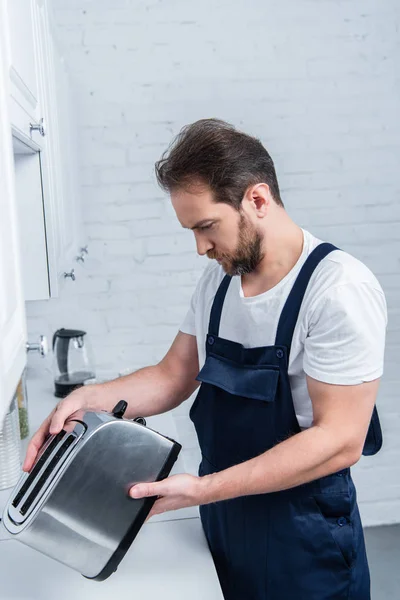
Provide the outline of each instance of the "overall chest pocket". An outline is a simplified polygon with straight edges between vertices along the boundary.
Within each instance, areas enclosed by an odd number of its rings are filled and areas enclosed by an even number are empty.
[[[199,392],[190,412],[190,417],[195,426],[203,456],[219,471],[257,456],[272,447],[276,434],[271,426],[274,421],[275,410],[278,402],[275,402],[278,393],[279,367],[272,365],[256,365],[239,363],[216,354],[208,353],[205,363],[196,379],[202,382]]]
[[[279,376],[279,367],[272,365],[261,365],[241,364],[221,356],[209,353],[203,366],[196,378],[197,381],[213,385],[235,396],[267,402],[272,402],[275,400]]]

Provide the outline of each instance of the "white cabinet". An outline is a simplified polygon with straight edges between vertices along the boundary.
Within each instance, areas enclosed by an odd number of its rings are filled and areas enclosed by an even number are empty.
[[[48,2],[44,0],[5,0],[8,11],[8,45],[10,49],[10,113],[15,149],[15,165],[18,211],[21,227],[21,257],[23,268],[25,300],[40,300],[58,296],[65,281],[64,274],[76,266],[75,259],[85,242],[82,235],[76,155],[74,108],[71,97],[71,87],[66,66],[55,42],[48,12]],[[23,117],[27,123],[40,121],[44,117],[44,131],[24,129]],[[26,92],[16,102],[16,97],[22,89]],[[15,85],[16,72],[19,76],[19,87]],[[19,111],[24,102],[23,114]],[[31,192],[27,198],[27,189]]]
[[[43,116],[39,98],[38,62],[37,45],[37,21],[38,5],[37,0],[6,0],[6,6],[8,29],[6,33],[6,39],[8,43],[9,58],[10,96],[10,112],[11,120],[15,129],[22,134],[30,136],[30,124],[38,123]],[[37,138],[41,135],[36,133]]]
[[[26,363],[26,321],[24,300],[45,299],[58,296],[66,271],[70,271],[76,265],[75,258],[84,242],[82,237],[76,155],[74,111],[66,66],[54,42],[49,24],[47,0],[0,0],[0,428]],[[46,130],[35,129],[43,117]]]
[[[47,33],[46,70],[47,76],[44,80],[44,88],[43,93],[46,99],[46,118],[48,125],[48,136],[46,134],[47,152],[42,151],[42,167],[48,248],[50,288],[52,297],[57,296],[64,282],[64,272],[68,272],[77,265],[75,260],[79,250],[84,244],[82,233],[82,223],[78,177],[76,134],[76,118],[74,118],[74,107],[71,84],[66,64],[48,28]]]
[[[26,323],[20,269],[17,213],[16,209],[11,135],[8,106],[8,99],[9,83],[7,75],[7,69],[6,48],[4,42],[4,36],[0,34],[0,429],[26,362]],[[4,22],[4,6],[0,1],[0,24]]]

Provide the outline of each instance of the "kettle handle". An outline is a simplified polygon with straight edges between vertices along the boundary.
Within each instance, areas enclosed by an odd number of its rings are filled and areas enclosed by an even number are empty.
[[[57,335],[58,337],[59,332],[63,330],[63,328],[56,330],[53,335],[52,342],[52,350],[54,353],[55,342]]]
[[[60,373],[68,373],[68,350],[70,339],[68,338],[60,337],[60,342],[61,346],[59,347],[59,351],[57,354],[57,363]],[[58,333],[64,331],[64,328],[61,328],[54,333],[52,343],[53,354],[54,353],[55,341]]]

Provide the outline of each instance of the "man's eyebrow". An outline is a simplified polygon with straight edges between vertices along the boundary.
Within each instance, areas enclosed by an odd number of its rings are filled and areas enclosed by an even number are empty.
[[[182,225],[183,228],[193,230],[202,226],[206,223],[212,224],[210,223],[215,222],[219,219],[215,219],[207,218],[209,219],[204,219],[195,224],[193,227],[186,227]]]

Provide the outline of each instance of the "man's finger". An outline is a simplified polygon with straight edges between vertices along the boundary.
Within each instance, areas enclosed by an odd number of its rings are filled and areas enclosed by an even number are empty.
[[[48,432],[49,426],[50,421],[52,416],[55,411],[53,411],[45,420],[37,431],[33,436],[29,443],[27,450],[26,456],[22,467],[24,471],[30,471],[31,468],[39,451],[45,440]]]
[[[23,471],[29,472],[33,464],[39,450],[40,446],[40,444],[35,442],[32,438],[29,444],[27,450],[23,465],[22,467]]]
[[[70,404],[65,404],[61,401],[57,406],[54,412],[52,413],[51,418],[49,429],[51,435],[58,434],[62,429],[66,420],[74,411]]]
[[[130,490],[129,495],[133,498],[141,498],[162,495],[162,486],[160,481],[155,483],[149,483],[137,484],[133,486]]]
[[[170,510],[173,510],[173,503],[171,499],[169,498],[161,498],[155,502],[150,513],[148,518],[151,518],[153,516],[164,513]]]
[[[155,491],[153,491],[153,484],[140,484],[133,486],[130,490],[130,496],[137,499],[140,498],[148,497],[156,495]]]

